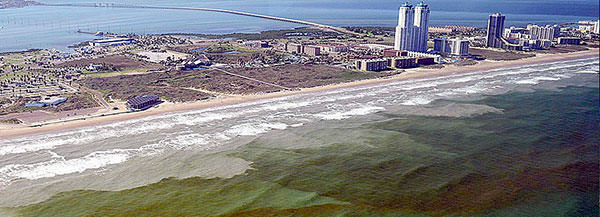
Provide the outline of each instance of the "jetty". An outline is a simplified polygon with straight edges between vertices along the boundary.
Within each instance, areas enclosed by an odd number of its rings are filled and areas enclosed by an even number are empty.
[[[359,36],[363,34],[358,33],[339,27],[312,22],[303,20],[280,17],[239,11],[225,9],[207,8],[184,7],[168,6],[155,6],[135,5],[112,3],[72,3],[56,4],[42,3],[41,6],[52,6],[75,7],[102,7],[125,8],[132,8],[155,9],[178,10],[207,11],[212,12],[225,13],[258,18],[280,21],[285,22],[305,25],[317,27],[325,30],[329,30],[344,34]]]

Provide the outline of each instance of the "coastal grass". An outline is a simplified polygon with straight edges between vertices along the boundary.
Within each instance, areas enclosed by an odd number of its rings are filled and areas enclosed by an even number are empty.
[[[252,169],[243,174],[227,179],[203,179],[198,177],[183,179],[168,178],[154,184],[121,191],[74,191],[61,193],[43,202],[12,209],[22,216],[315,216],[592,216],[598,216],[598,120],[598,88],[567,88],[559,91],[539,91],[528,93],[511,93],[468,103],[487,105],[504,111],[469,117],[434,117],[412,116],[391,112],[382,112],[367,120],[347,120],[291,129],[259,137],[247,144],[236,149],[221,153],[253,162]]]

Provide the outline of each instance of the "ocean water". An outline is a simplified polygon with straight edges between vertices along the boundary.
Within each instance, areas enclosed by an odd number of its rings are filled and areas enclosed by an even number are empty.
[[[78,29],[93,31],[148,34],[181,32],[190,33],[209,33],[258,32],[266,30],[287,29],[301,26],[300,25],[240,16],[207,12],[111,8],[32,7],[17,9],[0,10],[0,25],[4,27],[0,32],[0,52],[15,51],[36,48],[44,48],[68,50],[67,46],[95,38],[91,35],[76,33]],[[396,26],[399,1],[381,0],[365,2],[356,0],[345,1],[342,5],[338,1],[324,0],[293,1],[289,0],[277,1],[251,0],[214,1],[210,0],[194,1],[176,0],[172,1],[160,0],[145,1],[133,0],[109,1],[110,2],[129,4],[224,8],[312,21],[325,24],[340,26]],[[487,22],[487,17],[490,13],[501,12],[507,15],[507,25],[525,25],[529,23],[547,24],[566,23],[582,20],[598,20],[598,2],[589,0],[566,1],[503,1],[485,0],[479,1],[433,0],[428,2],[432,9],[430,25],[437,26],[448,24],[470,25],[484,27]],[[82,2],[72,0],[42,0],[46,3],[61,3]]]
[[[290,96],[221,107],[149,117],[56,133],[0,140],[0,207],[27,204],[43,201],[60,192],[83,189],[116,191],[155,183],[166,177],[192,178],[186,181],[166,180],[166,184],[153,184],[150,191],[142,189],[100,193],[72,192],[33,207],[31,212],[50,204],[59,213],[65,212],[69,203],[58,199],[78,201],[123,196],[122,200],[135,200],[140,192],[152,192],[142,197],[157,197],[154,202],[161,203],[174,200],[191,213],[207,206],[215,208],[210,213],[217,215],[272,207],[285,210],[302,209],[308,213],[320,211],[381,213],[460,214],[517,215],[525,211],[537,216],[552,216],[553,210],[539,207],[551,207],[569,216],[579,213],[597,215],[598,185],[598,58],[591,58],[404,81]],[[208,187],[188,189],[180,194],[153,195],[154,190],[183,189],[182,185],[190,187],[188,181]],[[208,205],[193,206],[173,195],[196,198]],[[222,204],[211,200],[215,192],[221,192]],[[84,204],[72,209],[83,211],[97,209]],[[125,204],[150,204],[119,200]],[[241,200],[253,204],[232,203]]]

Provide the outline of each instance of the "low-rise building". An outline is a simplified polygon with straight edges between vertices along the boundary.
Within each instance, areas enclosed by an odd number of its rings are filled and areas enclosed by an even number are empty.
[[[322,51],[326,53],[336,53],[347,52],[351,49],[347,46],[343,45],[335,45],[321,44],[315,45],[321,49],[321,51]]]
[[[138,96],[131,98],[127,101],[128,105],[128,109],[133,110],[144,110],[149,108],[159,103],[160,101],[158,96],[156,95],[146,95],[144,96]]]
[[[385,49],[387,50],[383,50],[383,56],[386,57],[394,57],[407,56],[408,52],[407,51],[403,51],[391,49]]]
[[[355,63],[355,67],[360,70],[365,71],[382,71],[387,69],[388,65],[388,61],[384,59],[364,59],[362,60],[356,60]]]
[[[541,40],[537,39],[539,40],[530,40],[528,41],[528,45],[530,48],[537,49],[546,49],[552,46],[552,41],[548,40]]]
[[[251,48],[269,48],[270,46],[269,42],[263,41],[247,41],[249,42],[244,42],[244,45]]]
[[[436,63],[435,60],[435,58],[431,57],[417,57],[415,62],[416,62],[417,65],[431,65]]]
[[[412,57],[393,57],[387,59],[388,63],[386,64],[390,67],[397,68],[409,68],[416,67],[417,65],[416,58]]]
[[[409,51],[407,51],[407,56],[412,57],[432,58],[433,58],[435,64],[436,63],[440,63],[441,61],[441,55],[434,54],[421,52]]]
[[[572,37],[559,37],[558,40],[558,44],[564,44],[575,45],[579,45],[581,43],[581,39],[580,38]]]
[[[64,102],[68,99],[67,98],[57,97],[46,97],[45,99],[37,101],[33,101],[25,103],[25,106],[28,107],[38,107],[55,106]]]
[[[321,48],[313,45],[307,45],[288,43],[290,44],[286,44],[285,50],[288,52],[298,54],[303,54],[311,56],[320,56],[321,54]]]
[[[286,44],[285,50],[290,53],[301,54],[302,54],[302,45],[300,44],[299,44],[290,43]]]
[[[320,50],[320,48],[316,46],[310,45],[306,45],[308,46],[303,46],[303,53],[310,56],[319,56],[321,55]]]

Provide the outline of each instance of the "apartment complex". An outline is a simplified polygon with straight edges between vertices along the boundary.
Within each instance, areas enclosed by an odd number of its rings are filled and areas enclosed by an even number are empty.
[[[387,69],[388,65],[388,61],[385,59],[365,59],[361,60],[356,60],[355,63],[356,68],[363,71],[382,71]]]
[[[558,26],[550,26],[548,25],[544,26],[532,25],[528,25],[527,28],[526,28],[529,34],[531,39],[548,40],[553,41],[556,36],[560,33],[560,30]]]
[[[312,45],[305,45],[299,44],[289,43],[285,45],[285,50],[288,52],[298,54],[303,54],[311,56],[320,56],[321,54],[320,50],[321,51],[320,47]]]

